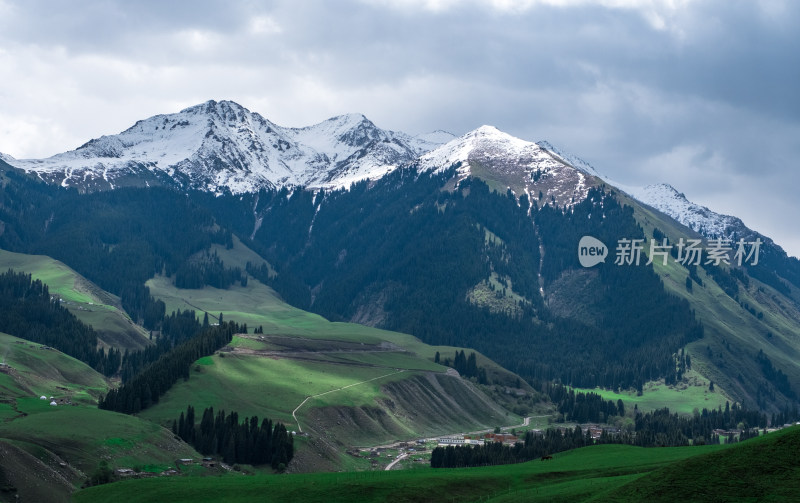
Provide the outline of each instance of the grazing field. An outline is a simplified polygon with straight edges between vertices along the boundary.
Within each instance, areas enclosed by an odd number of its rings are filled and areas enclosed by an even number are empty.
[[[615,402],[620,399],[624,402],[627,410],[633,409],[634,405],[641,411],[645,412],[666,407],[672,412],[684,414],[691,414],[695,410],[723,408],[729,399],[719,391],[709,391],[709,381],[693,371],[688,371],[685,376],[686,382],[673,386],[666,386],[663,381],[647,383],[643,388],[641,397],[633,390],[617,392],[598,388],[594,389],[575,388],[576,392],[593,392],[600,395],[607,400],[611,400]]]
[[[247,324],[249,333],[235,337],[228,347],[195,363],[188,380],[179,382],[160,399],[158,404],[142,412],[140,416],[167,425],[191,404],[198,412],[212,405],[216,409],[235,410],[242,416],[267,417],[284,422],[290,428],[311,436],[298,443],[298,455],[291,467],[297,470],[331,470],[353,465],[353,461],[342,453],[354,445],[372,445],[421,436],[465,431],[521,422],[520,418],[499,406],[468,382],[445,374],[448,368],[433,362],[437,350],[443,358],[453,358],[458,348],[428,346],[412,336],[351,323],[335,323],[285,304],[272,289],[251,278],[246,287],[236,286],[223,290],[207,287],[200,289],[176,289],[168,278],[157,276],[146,283],[153,295],[166,303],[168,311],[194,309],[200,319],[206,311],[212,322],[221,313],[224,319]],[[517,377],[481,355],[477,355],[478,365],[485,367],[493,382],[517,383],[529,390]],[[263,328],[263,333],[253,333],[257,327]]]
[[[47,256],[20,254],[0,249],[0,269],[5,270],[10,268],[31,274],[34,279],[38,279],[48,285],[51,295],[58,295],[65,307],[84,323],[91,326],[98,332],[103,346],[134,350],[144,348],[148,343],[144,329],[134,323],[122,308],[117,297],[101,289],[64,264]]]
[[[96,404],[98,396],[108,391],[108,383],[104,377],[83,363],[54,349],[42,349],[42,345],[32,343],[0,332],[0,358],[8,366],[0,369],[0,392],[3,398],[37,398],[42,395],[66,399],[75,403]]]
[[[153,420],[164,424],[175,419],[191,404],[198,410],[213,406],[216,410],[237,411],[240,416],[252,416],[267,417],[285,422],[290,429],[297,429],[291,413],[306,397],[323,393],[388,374],[393,371],[382,368],[345,365],[316,361],[312,362],[292,359],[263,357],[245,354],[221,353],[205,358],[194,366],[189,380],[176,385],[161,398],[158,404],[140,413],[141,417]],[[356,406],[373,404],[375,398],[381,396],[380,386],[391,380],[391,376],[331,394],[331,399],[338,404]],[[298,416],[304,417],[306,409]],[[311,402],[309,408],[316,404]]]
[[[414,502],[469,501],[515,502],[520,501],[604,501],[603,496],[625,484],[667,465],[693,456],[723,450],[723,446],[648,449],[626,446],[602,445],[557,454],[548,462],[535,461],[514,465],[466,469],[422,469],[382,472],[330,473],[274,476],[232,477],[199,480],[187,478],[162,479],[122,482],[82,491],[75,495],[75,502],[111,501],[124,494],[129,502],[150,501],[192,502],[231,501],[255,501],[267,494],[275,501],[320,502],[378,502],[391,501]]]
[[[83,363],[59,352],[0,332],[0,356],[5,364],[0,368],[0,480],[0,487],[14,488],[14,493],[20,495],[20,501],[66,501],[70,492],[81,485],[98,467],[101,461],[107,461],[111,467],[147,466],[150,471],[160,471],[173,466],[176,458],[183,457],[196,457],[197,453],[181,442],[174,439],[172,433],[156,424],[139,418],[96,409],[97,397],[107,392],[109,385],[104,377]],[[5,501],[1,492],[0,501]]]
[[[49,402],[33,398],[17,399],[17,409],[27,415],[0,424],[0,438],[20,442],[46,450],[65,460],[73,467],[85,473],[91,473],[104,458],[112,466],[121,467],[139,465],[151,465],[151,469],[160,471],[173,466],[176,458],[197,458],[198,454],[186,444],[174,439],[172,433],[156,424],[136,417],[102,410],[89,406],[66,405],[50,406]]]

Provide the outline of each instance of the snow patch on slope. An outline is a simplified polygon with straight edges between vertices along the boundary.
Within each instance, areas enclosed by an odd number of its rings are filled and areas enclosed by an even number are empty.
[[[679,193],[675,188],[668,184],[663,183],[637,188],[628,188],[629,193],[636,199],[657,209],[673,218],[684,225],[709,238],[732,238],[734,234],[747,228],[740,219],[732,216],[719,214],[703,206],[694,203],[688,200],[683,193]]]
[[[604,176],[600,175],[598,171],[590,164],[577,156],[561,150],[546,141],[540,141],[536,144],[567,164],[588,174],[605,180]]]

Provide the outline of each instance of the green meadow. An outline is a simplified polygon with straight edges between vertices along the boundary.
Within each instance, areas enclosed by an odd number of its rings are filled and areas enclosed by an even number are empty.
[[[694,371],[688,371],[685,376],[685,382],[674,386],[667,386],[662,382],[649,382],[643,388],[643,393],[639,396],[635,390],[615,392],[614,390],[575,388],[576,391],[587,393],[592,392],[600,395],[606,400],[616,401],[621,399],[625,405],[627,411],[635,407],[644,412],[666,407],[672,412],[677,412],[683,414],[691,414],[696,410],[700,411],[704,408],[709,409],[724,408],[729,399],[719,391],[710,391],[708,381]]]
[[[81,321],[91,326],[99,333],[102,345],[125,349],[141,349],[148,344],[143,328],[135,324],[121,307],[118,298],[101,289],[64,264],[47,256],[20,254],[0,249],[0,270],[12,269],[25,272],[47,284],[51,295],[56,295],[63,301],[63,305]]]
[[[156,424],[136,417],[97,409],[91,406],[66,405],[50,406],[49,401],[36,398],[17,399],[17,410],[27,415],[0,424],[0,439],[13,441],[27,447],[26,450],[44,449],[66,460],[73,466],[87,473],[93,471],[104,458],[113,466],[154,465],[162,470],[174,466],[175,459],[186,457],[196,458],[198,454],[185,444],[174,439],[172,433]]]
[[[109,501],[126,494],[125,501],[136,502],[152,501],[197,502],[227,501],[232,502],[258,501],[267,493],[273,501],[326,502],[364,502],[513,501],[588,501],[668,464],[699,454],[716,451],[723,447],[701,447],[646,449],[627,446],[603,445],[557,454],[552,461],[544,462],[537,460],[522,464],[468,469],[419,469],[383,472],[325,473],[296,475],[207,478],[200,480],[186,478],[158,479],[120,482],[79,492],[73,497],[76,502]]]
[[[166,424],[179,416],[190,403],[197,411],[212,406],[217,410],[237,411],[241,417],[255,415],[282,421],[289,425],[295,424],[291,412],[308,397],[324,393],[396,372],[391,369],[337,364],[320,361],[308,361],[230,353],[219,353],[202,359],[194,364],[190,379],[174,386],[160,399],[158,404],[140,413],[141,417]],[[369,405],[381,395],[380,386],[405,374],[397,374],[328,394],[326,400],[311,399],[298,414],[301,420],[310,407],[326,403],[352,406]]]
[[[42,349],[41,345],[32,343],[0,332],[0,359],[4,360],[11,370],[0,374],[0,391],[4,398],[13,397],[20,399],[27,398],[35,398],[38,402],[38,397],[42,395],[68,399],[76,403],[95,404],[98,396],[108,391],[108,383],[101,375],[81,362],[54,349]]]
[[[620,445],[599,445],[556,454],[551,461],[543,462],[538,460],[514,465],[459,469],[437,469],[421,468],[396,471],[333,473],[261,476],[228,476],[220,478],[165,478],[118,482],[81,491],[74,495],[73,502],[84,503],[118,500],[129,502],[161,501],[198,503],[220,501],[235,502],[258,501],[329,502],[422,502],[461,501],[507,503],[527,501],[584,502],[695,501],[795,501],[800,481],[800,462],[795,455],[800,445],[800,428],[795,427],[737,444],[670,448],[643,448]]]

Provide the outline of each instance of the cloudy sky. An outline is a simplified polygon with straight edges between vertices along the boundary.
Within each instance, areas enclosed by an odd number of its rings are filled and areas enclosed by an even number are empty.
[[[486,123],[530,141],[545,140],[588,161],[602,173],[630,186],[668,181],[693,200],[716,211],[740,216],[746,224],[776,239],[792,256],[800,254],[800,1],[585,0],[471,1],[442,0],[284,1],[21,1],[0,0],[0,151],[18,158],[44,157],[79,146],[90,138],[122,131],[140,119],[214,99],[231,99],[283,126],[305,126],[347,112],[362,112],[380,127],[415,134],[442,128],[459,135]]]

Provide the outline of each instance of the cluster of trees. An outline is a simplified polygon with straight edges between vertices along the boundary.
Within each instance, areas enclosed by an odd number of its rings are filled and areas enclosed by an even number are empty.
[[[256,465],[269,463],[274,469],[283,470],[291,460],[294,454],[293,435],[289,433],[283,424],[266,418],[259,423],[258,417],[243,418],[241,423],[237,412],[226,413],[222,409],[215,414],[213,407],[204,409],[199,424],[196,424],[195,409],[190,405],[185,413],[181,413],[180,418],[172,421],[172,431],[205,455],[220,455],[225,463],[243,463]]]
[[[470,467],[523,462],[542,456],[590,445],[608,443],[634,445],[644,447],[668,447],[719,443],[723,440],[713,430],[738,431],[738,437],[732,432],[725,440],[729,442],[743,441],[758,436],[758,428],[766,428],[767,418],[764,414],[735,405],[726,404],[725,409],[704,410],[689,416],[672,413],[666,408],[643,414],[637,412],[633,431],[625,430],[615,433],[604,430],[598,439],[592,439],[588,428],[584,431],[578,426],[570,430],[551,428],[540,434],[532,431],[527,432],[523,442],[519,442],[512,446],[496,443],[473,446],[451,446],[435,448],[432,453],[431,466],[437,468]],[[797,411],[787,410],[780,419],[791,420],[797,417]]]
[[[235,283],[240,283],[243,287],[247,285],[247,275],[239,267],[227,268],[215,252],[211,254],[205,252],[201,258],[188,261],[180,265],[175,273],[174,281],[177,288],[188,289],[198,289],[206,285],[225,290]]]
[[[185,380],[189,378],[191,365],[198,359],[212,354],[229,343],[235,333],[240,333],[240,327],[234,322],[225,322],[217,326],[213,326],[206,329],[196,337],[180,343],[165,353],[161,354],[157,360],[150,364],[119,388],[110,390],[106,396],[100,399],[98,408],[130,414],[139,412],[155,403],[174,384],[181,378]]]
[[[546,383],[537,383],[539,390],[547,394],[555,405],[560,415],[560,420],[581,423],[600,423],[607,422],[612,416],[625,416],[625,408],[621,399],[615,403],[611,400],[604,400],[600,395],[593,392],[586,393],[576,392],[572,389],[557,383],[544,382]]]
[[[772,384],[783,394],[787,397],[792,398],[796,396],[794,391],[789,383],[787,375],[780,370],[775,368],[770,360],[763,352],[763,350],[759,350],[759,352],[756,356],[756,361],[758,362],[764,376]]]
[[[588,430],[584,433],[578,425],[573,429],[564,431],[553,428],[547,429],[542,435],[531,431],[527,432],[523,442],[518,442],[513,445],[505,445],[498,442],[494,442],[473,446],[455,446],[437,447],[432,451],[431,460],[431,468],[452,468],[485,466],[518,463],[527,461],[559,452],[591,445],[593,441]]]
[[[461,376],[469,378],[476,378],[479,384],[489,384],[489,382],[485,368],[478,366],[475,352],[471,352],[469,356],[465,356],[465,350],[457,351],[452,362],[448,357],[441,361],[440,353],[437,351],[434,358],[435,363],[440,363],[443,365],[451,367],[458,371]]]
[[[205,316],[205,322],[202,326],[197,320],[195,310],[179,310],[163,318],[161,322],[162,329],[159,336],[155,338],[154,343],[141,350],[126,352],[121,361],[120,376],[123,383],[128,381],[148,365],[170,350],[177,344],[195,337],[205,328],[209,326],[207,312]]]
[[[0,275],[0,331],[34,342],[52,347],[85,363],[99,372],[107,376],[114,374],[120,366],[121,352],[112,348],[107,352],[97,348],[97,335],[91,327],[85,325],[59,303],[59,299],[51,297],[48,287],[39,280],[33,280],[31,275],[10,270]]]

